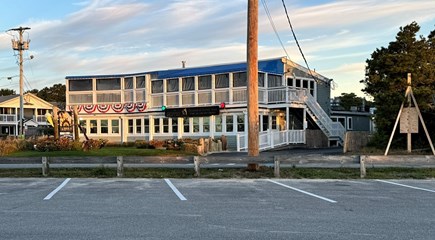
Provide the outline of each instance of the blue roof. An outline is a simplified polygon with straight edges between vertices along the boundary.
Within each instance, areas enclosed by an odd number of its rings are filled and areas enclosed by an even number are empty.
[[[115,78],[133,76],[141,75],[146,74],[157,74],[158,79],[162,79],[182,77],[195,76],[224,73],[246,71],[247,67],[246,61],[245,63],[240,63],[226,64],[211,66],[200,67],[186,68],[175,69],[169,70],[162,70],[139,73],[129,74],[102,75],[84,76],[66,76],[66,79],[74,79],[97,78]],[[263,72],[283,75],[284,71],[284,64],[281,57],[276,59],[262,60],[258,61],[258,71]]]

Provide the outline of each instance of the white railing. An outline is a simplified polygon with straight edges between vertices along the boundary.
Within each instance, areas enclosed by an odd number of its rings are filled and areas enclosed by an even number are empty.
[[[340,140],[344,140],[345,129],[344,128],[341,124],[342,123],[334,122],[331,119],[321,107],[317,101],[310,95],[312,94],[306,94],[305,101],[309,109],[308,113],[309,113],[317,124],[324,132],[328,137],[338,137],[342,139]]]
[[[163,103],[162,96],[166,99],[165,105],[170,106],[198,106],[214,104],[218,104],[224,102],[227,104],[246,104],[248,99],[247,94],[247,87],[240,87],[242,88],[228,89],[229,88],[221,89],[215,89],[203,90],[195,92],[194,91],[184,92],[151,94],[152,100],[151,106],[157,108],[161,107]],[[291,88],[289,87],[276,87],[271,89],[259,88],[258,93],[258,102],[262,104],[297,103],[304,103],[305,90]],[[179,103],[178,98],[174,95],[181,94],[181,103]],[[194,100],[197,99],[197,102]],[[213,99],[214,96],[214,103]]]
[[[287,130],[283,131],[273,131],[263,132],[259,133],[259,150],[265,150],[273,148],[290,144],[305,144],[306,140],[305,135],[305,130]],[[245,134],[237,134],[236,139],[237,147],[237,151],[247,151],[248,147],[247,139],[248,139],[247,133]]]
[[[173,93],[171,94],[167,94],[166,97],[166,106],[173,107],[178,107],[179,105],[179,94],[177,93]]]
[[[10,123],[12,122],[16,122],[16,115],[12,114],[0,114],[0,122],[6,122]]]
[[[33,119],[35,121],[38,123],[47,123],[46,116],[44,115],[36,115],[38,116],[34,116]]]
[[[233,103],[246,103],[247,101],[247,90],[246,88],[243,88],[239,89],[234,89],[233,92]]]
[[[212,104],[212,91],[210,90],[200,90],[202,91],[198,91],[198,104],[201,105]]]
[[[191,106],[195,105],[195,93],[193,92],[187,92],[186,94],[186,92],[182,94],[182,106]]]

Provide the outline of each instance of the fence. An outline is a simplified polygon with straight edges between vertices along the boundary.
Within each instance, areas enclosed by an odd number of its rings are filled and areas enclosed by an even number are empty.
[[[289,168],[360,168],[360,178],[365,178],[367,168],[393,167],[412,168],[435,168],[435,155],[394,155],[390,156],[368,155],[336,155],[306,154],[305,155],[277,156],[273,156],[273,159],[267,159],[260,157],[250,157],[244,156],[234,157],[217,157],[209,156],[201,157],[197,156],[177,157],[160,157],[156,156],[148,157],[127,156],[109,157],[37,157],[21,159],[22,158],[4,158],[0,159],[1,168],[37,168],[42,167],[42,172],[43,176],[48,176],[51,167],[74,168],[85,168],[102,166],[107,167],[117,167],[117,177],[123,177],[124,168],[129,167],[137,167],[150,168],[156,166],[170,168],[187,168],[192,167],[192,161],[195,172],[195,176],[200,177],[200,169],[218,163],[231,163],[231,167],[236,168],[234,162],[241,166],[246,167],[250,165],[264,165],[273,166],[275,178],[279,178],[281,166]]]

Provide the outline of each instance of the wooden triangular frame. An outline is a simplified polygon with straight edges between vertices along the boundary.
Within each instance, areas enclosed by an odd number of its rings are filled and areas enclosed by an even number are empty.
[[[418,114],[418,116],[425,132],[427,138],[429,142],[433,155],[435,155],[435,152],[434,147],[424,122],[416,100],[413,94],[412,88],[411,85],[411,74],[408,74],[408,86],[405,93],[405,97],[409,99],[409,97],[411,98],[414,104]],[[384,155],[388,155],[388,152],[398,124],[400,117],[401,116],[406,99],[402,102],[395,124],[391,135]],[[410,134],[412,133],[408,133],[408,145],[409,147],[411,143],[410,140]]]

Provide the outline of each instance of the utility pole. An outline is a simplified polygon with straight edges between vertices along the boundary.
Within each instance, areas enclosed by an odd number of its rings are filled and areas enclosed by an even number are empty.
[[[254,157],[259,155],[259,126],[258,103],[258,0],[248,0],[248,19],[247,42],[247,74],[248,104],[248,156]]]
[[[20,111],[19,118],[20,116],[19,123],[19,136],[24,137],[24,109],[23,88],[23,52],[24,50],[28,50],[29,46],[29,40],[25,41],[23,41],[23,34],[25,30],[29,30],[31,28],[27,27],[21,27],[17,28],[9,29],[9,31],[17,31],[19,34],[19,41],[13,40],[12,41],[12,46],[13,50],[15,50],[19,51],[19,75],[20,81],[19,79],[20,97]]]

